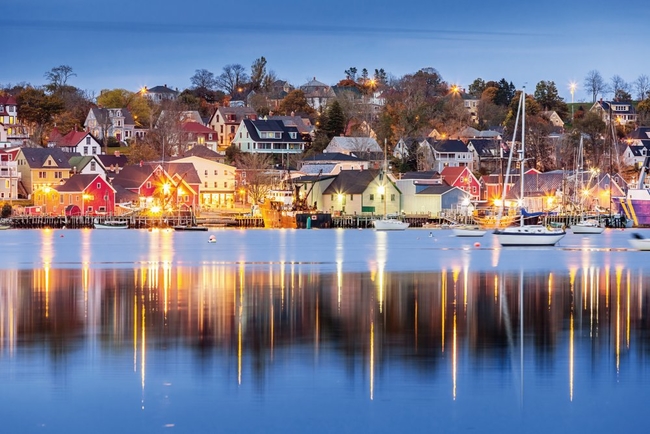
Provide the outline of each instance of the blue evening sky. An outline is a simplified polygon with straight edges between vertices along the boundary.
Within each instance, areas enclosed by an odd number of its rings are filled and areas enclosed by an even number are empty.
[[[591,100],[583,88],[584,78],[590,70],[598,70],[606,81],[616,74],[631,83],[643,74],[650,76],[650,50],[646,41],[650,4],[647,0],[631,0],[619,5],[589,0],[502,1],[464,2],[450,0],[406,2],[386,1],[332,0],[324,2],[290,0],[268,1],[194,1],[189,3],[167,0],[20,0],[4,5],[5,53],[0,84],[27,82],[37,85],[46,83],[43,74],[53,67],[64,64],[71,66],[76,74],[68,83],[98,94],[102,88],[125,88],[134,91],[145,85],[150,87],[165,84],[182,89],[190,86],[190,78],[197,69],[206,69],[218,75],[226,64],[241,64],[249,71],[253,60],[263,56],[277,76],[298,87],[314,77],[328,84],[334,84],[344,77],[344,71],[352,66],[371,71],[381,68],[396,78],[428,66],[437,69],[445,81],[466,87],[479,76],[487,81],[505,78],[519,88],[526,83],[531,92],[540,80],[554,81],[565,101],[570,102],[569,82],[577,82],[574,101]]]

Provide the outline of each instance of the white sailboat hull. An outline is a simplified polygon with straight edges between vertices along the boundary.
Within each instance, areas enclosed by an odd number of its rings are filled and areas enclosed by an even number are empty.
[[[524,226],[509,227],[502,229],[495,230],[494,233],[499,243],[503,246],[553,246],[559,242],[566,234],[565,230],[550,228],[540,225],[522,225]]]
[[[452,226],[452,234],[457,237],[480,237],[484,236],[487,230],[483,229],[479,226],[471,225],[461,225],[457,226]]]
[[[404,230],[409,227],[409,223],[405,222],[395,219],[382,219],[380,220],[373,220],[373,224],[376,230]]]
[[[575,224],[571,226],[571,231],[575,234],[601,234],[606,229],[597,222],[598,221],[592,220],[586,220]]]

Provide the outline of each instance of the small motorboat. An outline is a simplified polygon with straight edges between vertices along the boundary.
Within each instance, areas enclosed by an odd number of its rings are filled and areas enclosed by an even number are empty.
[[[598,220],[594,219],[586,219],[579,222],[575,224],[571,225],[571,231],[575,234],[600,234],[604,232],[605,228]]]
[[[484,236],[487,230],[482,228],[478,225],[456,225],[451,227],[452,234],[457,237],[480,237]]]
[[[178,225],[180,226],[175,226],[172,228],[176,231],[206,231],[209,229],[208,228],[204,226],[192,225]]]
[[[629,241],[631,246],[636,249],[646,251],[650,251],[650,238],[646,238],[641,235],[642,234],[636,233],[632,233],[632,237]]]
[[[102,222],[98,221],[96,218],[93,224],[95,229],[128,229],[129,225],[128,221],[114,220],[106,220]]]

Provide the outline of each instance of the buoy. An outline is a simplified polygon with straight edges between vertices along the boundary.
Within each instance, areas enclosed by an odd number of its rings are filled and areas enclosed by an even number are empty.
[[[476,247],[480,247],[480,243],[478,242],[477,242],[473,245]]]
[[[211,243],[215,243],[216,241],[216,237],[213,235],[212,234],[209,238],[208,242]]]
[[[429,232],[429,237],[433,237],[433,233],[431,232]]]

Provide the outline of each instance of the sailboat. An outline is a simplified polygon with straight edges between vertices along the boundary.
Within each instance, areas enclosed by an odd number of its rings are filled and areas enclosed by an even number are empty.
[[[386,146],[386,139],[384,142],[384,163],[382,181],[382,186],[384,201],[384,211],[382,219],[373,220],[373,224],[376,230],[380,230],[384,231],[389,230],[404,230],[408,228],[410,224],[396,218],[388,217],[387,210],[387,196],[386,181],[388,176]]]
[[[520,224],[517,226],[511,226],[497,229],[493,232],[501,246],[553,246],[559,242],[567,233],[562,229],[549,227],[542,225],[530,225],[524,224],[524,220],[523,203],[522,204],[522,212],[520,212]],[[517,127],[521,114],[521,149],[517,152],[519,153],[520,173],[520,199],[522,202],[524,197],[525,147],[525,100],[526,96],[524,87],[520,95],[519,107],[516,118],[510,157],[511,160],[513,150],[515,146]],[[506,189],[504,185],[502,200],[505,199],[505,193]]]
[[[584,210],[584,201],[581,197],[579,201],[580,205],[580,213],[581,217],[580,221],[572,225],[571,226],[571,231],[575,234],[600,234],[604,232],[605,227],[601,224],[599,220],[592,218],[586,218]],[[583,164],[583,139],[581,135],[578,156],[578,162],[576,168],[576,182],[575,191],[576,198],[580,196],[584,188],[584,184],[583,175],[581,171]]]

